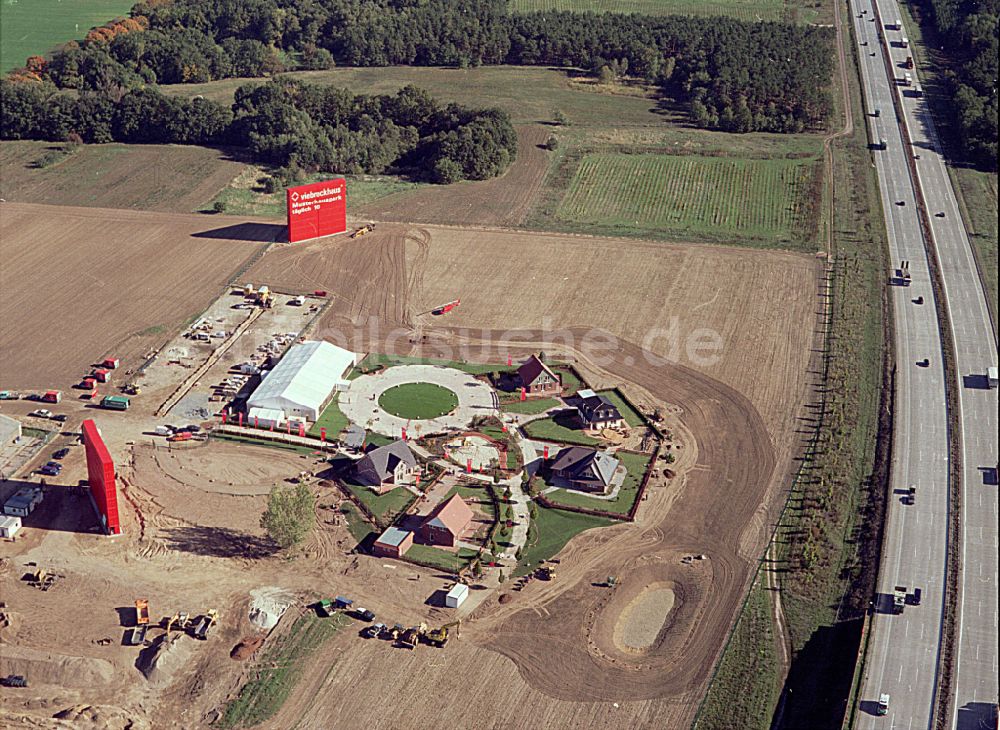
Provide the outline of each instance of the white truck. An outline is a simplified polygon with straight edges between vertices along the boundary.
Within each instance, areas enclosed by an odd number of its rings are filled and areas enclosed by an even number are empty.
[[[1000,383],[1000,378],[998,378],[998,367],[994,366],[987,369],[987,379],[989,388],[997,388]]]

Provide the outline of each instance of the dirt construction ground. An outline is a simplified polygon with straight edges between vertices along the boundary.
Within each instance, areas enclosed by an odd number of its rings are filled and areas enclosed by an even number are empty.
[[[576,537],[564,550],[558,582],[533,585],[510,602],[483,606],[463,634],[469,637],[434,661],[444,669],[397,686],[397,676],[410,676],[396,653],[343,657],[319,697],[305,689],[300,710],[315,720],[349,702],[357,722],[396,727],[377,698],[390,690],[403,706],[434,708],[434,717],[461,686],[491,686],[478,728],[530,724],[545,716],[547,726],[566,727],[611,723],[621,727],[652,721],[673,728],[689,721],[735,614],[776,512],[797,443],[796,430],[809,389],[809,369],[816,322],[819,261],[811,256],[701,246],[669,245],[570,236],[386,225],[360,246],[344,241],[271,251],[248,274],[256,280],[271,280],[307,291],[321,284],[335,296],[318,332],[359,349],[500,361],[511,349],[516,357],[537,348],[572,358],[596,387],[624,384],[626,392],[647,405],[664,404],[680,421],[676,428],[691,435],[679,462],[690,461],[683,487],[670,496],[656,491],[634,525],[605,528]],[[624,652],[613,642],[618,618],[633,596],[647,583],[672,584],[676,601],[666,629],[645,652]],[[365,676],[394,678],[347,691],[354,661],[369,668]],[[462,306],[442,318],[427,313],[433,306],[460,297]],[[615,592],[593,587],[610,573],[620,576]],[[719,342],[715,360],[691,344]],[[591,328],[615,335],[600,348],[590,347],[599,337]],[[471,666],[483,666],[482,682],[469,684]],[[513,660],[511,666],[483,653],[486,647]],[[684,566],[682,556],[702,553],[706,559]],[[376,282],[374,291],[358,291],[354,281]],[[653,327],[669,330],[651,337]]]
[[[147,350],[166,341],[187,319],[201,312],[220,292],[234,272],[283,229],[269,224],[256,224],[225,217],[47,206],[7,202],[0,205],[0,322],[5,323],[0,330],[0,386],[6,389],[55,388],[65,391],[87,373],[92,363],[114,353],[126,369],[140,365]]]

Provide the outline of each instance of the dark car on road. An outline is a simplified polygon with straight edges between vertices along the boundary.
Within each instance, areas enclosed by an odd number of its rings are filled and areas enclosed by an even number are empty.
[[[69,453],[70,449],[65,447],[60,449],[53,453],[52,458],[57,460],[65,458]]]

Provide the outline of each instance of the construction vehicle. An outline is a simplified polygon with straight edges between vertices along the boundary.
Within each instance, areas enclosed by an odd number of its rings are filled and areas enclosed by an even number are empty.
[[[200,617],[193,629],[192,633],[195,639],[207,640],[208,632],[211,627],[218,619],[218,612],[214,609],[210,609],[205,615]]]
[[[141,394],[141,388],[137,385],[133,383],[126,383],[122,388],[123,392],[128,395],[135,396]]]
[[[611,588],[615,586],[617,582],[616,576],[610,575],[606,577],[605,586]]]
[[[405,630],[399,638],[398,643],[405,648],[414,649],[419,642],[421,637],[426,633],[427,628],[426,624],[422,622],[419,626],[411,627]]]
[[[10,674],[0,679],[0,686],[15,688],[28,688],[28,683],[26,679],[23,675],[18,675]]]
[[[132,628],[128,633],[126,640],[127,643],[132,646],[140,646],[145,643],[148,627],[146,624]]]
[[[428,643],[439,648],[443,648],[447,643],[450,637],[450,629],[455,627],[456,631],[455,636],[460,636],[461,620],[457,620],[436,629],[432,629],[426,632],[425,638]]]
[[[361,237],[375,230],[376,226],[373,222],[359,228],[352,233],[350,237],[353,239]]]
[[[147,599],[135,599],[136,625],[139,626],[147,625],[149,622],[149,607]]]
[[[25,579],[30,586],[38,588],[43,591],[48,591],[61,576],[39,567],[34,571],[26,575]]]
[[[190,621],[188,613],[184,612],[177,612],[172,616],[163,618],[160,625],[164,627],[167,634],[173,629],[184,631],[187,630]]]
[[[460,299],[456,299],[431,310],[431,313],[436,316],[442,315],[451,311],[460,305]]]
[[[556,569],[546,566],[544,566],[537,569],[536,576],[542,580],[549,581],[554,580],[556,576]]]
[[[905,586],[895,586],[893,594],[893,605],[892,614],[901,614],[903,613],[906,601],[907,589]]]
[[[391,629],[387,629],[385,633],[390,639],[394,641],[398,641],[402,635],[404,633],[405,629],[402,625],[397,623]]]

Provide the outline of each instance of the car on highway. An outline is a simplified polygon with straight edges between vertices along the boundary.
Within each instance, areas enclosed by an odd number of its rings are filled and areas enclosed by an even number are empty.
[[[875,713],[880,716],[885,716],[888,712],[890,700],[890,695],[886,693],[882,693],[879,698]]]
[[[929,363],[929,358],[924,358],[924,359],[917,362],[917,365],[924,368],[929,367],[930,361]]]
[[[895,203],[899,206],[904,206],[906,205],[906,201],[904,200],[900,200]]]
[[[65,458],[69,453],[70,449],[66,447],[60,449],[53,453],[52,458],[58,460]]]
[[[52,418],[53,414],[50,410],[46,409],[38,409],[33,411],[28,414],[30,417],[45,418]]]
[[[945,217],[945,213],[942,211],[938,211],[940,212],[936,213],[936,217],[943,218]]]

